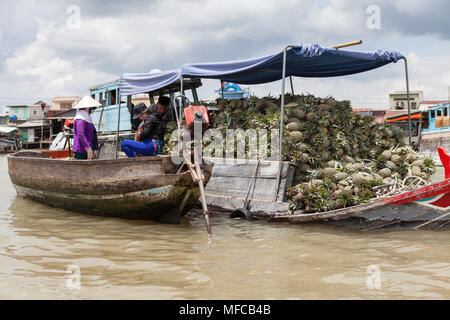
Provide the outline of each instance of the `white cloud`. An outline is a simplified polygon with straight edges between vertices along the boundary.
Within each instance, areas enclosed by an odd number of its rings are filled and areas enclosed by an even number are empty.
[[[20,94],[23,103],[30,103],[38,99],[47,99],[47,103],[53,96],[81,94],[87,92],[88,86],[99,82],[110,80],[115,76],[110,74],[93,69],[86,65],[83,58],[76,60],[68,60],[60,57],[55,49],[48,45],[48,39],[52,37],[56,31],[55,27],[51,24],[41,19],[39,21],[39,27],[35,40],[22,48],[16,50],[12,56],[6,59],[6,74],[1,79],[7,78],[9,83],[2,87],[0,96],[4,96],[8,94]],[[11,81],[15,83],[11,87]]]
[[[318,42],[326,46],[359,39],[365,39],[364,46],[352,48],[358,50],[391,49],[409,53],[411,89],[424,88],[426,97],[445,96],[449,83],[449,55],[447,49],[450,29],[448,19],[444,21],[440,6],[447,6],[447,2],[431,0],[433,4],[417,0],[400,0],[408,5],[401,6],[391,1],[380,0],[375,3],[381,7],[381,31],[367,30],[367,5],[374,4],[372,0],[355,1],[343,0],[315,1],[311,0],[249,1],[236,0],[182,1],[134,1],[127,2],[112,0],[107,3],[78,0],[82,15],[80,29],[67,29],[66,10],[71,1],[45,2],[16,0],[8,2],[8,10],[0,12],[0,27],[3,32],[2,52],[4,61],[0,67],[0,102],[21,103],[66,94],[85,94],[90,85],[118,78],[121,72],[147,72],[155,68],[163,70],[178,68],[185,62],[233,60],[260,56],[280,50],[288,43]],[[360,75],[330,79],[295,79],[295,92],[306,92],[352,99],[355,105],[369,105],[386,106],[389,91],[404,89],[404,70],[402,62]],[[279,83],[255,87],[256,94],[279,93]],[[199,91],[206,99],[214,95],[213,90],[218,87],[217,82],[205,81],[206,85]],[[423,49],[433,40],[433,50]]]

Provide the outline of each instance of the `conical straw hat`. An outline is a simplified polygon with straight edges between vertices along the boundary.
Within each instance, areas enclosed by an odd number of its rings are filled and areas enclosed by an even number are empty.
[[[91,97],[86,95],[72,108],[77,109],[82,109],[87,108],[100,107],[101,105],[100,103],[95,100]]]

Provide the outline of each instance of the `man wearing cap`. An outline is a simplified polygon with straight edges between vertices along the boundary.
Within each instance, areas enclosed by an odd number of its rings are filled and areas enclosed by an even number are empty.
[[[97,134],[90,115],[97,107],[102,105],[89,96],[84,96],[74,107],[77,111],[74,120],[74,131],[73,150],[75,159],[82,160],[93,159],[93,152],[98,150]]]
[[[133,120],[138,118],[142,121],[135,135],[135,140],[124,140],[122,143],[122,149],[128,157],[135,157],[139,154],[146,156],[153,156],[161,152],[163,147],[165,130],[165,125],[164,116],[166,115],[169,103],[165,103],[165,101],[160,98],[157,105],[154,113],[149,113],[149,108],[147,108],[143,102],[135,106]]]

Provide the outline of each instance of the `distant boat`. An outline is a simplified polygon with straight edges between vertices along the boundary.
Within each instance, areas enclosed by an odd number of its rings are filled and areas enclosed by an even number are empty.
[[[245,99],[249,98],[250,95],[248,90],[245,90],[238,85],[233,83],[226,82],[222,84],[223,88],[221,88],[214,91],[217,92],[221,98],[228,99]]]

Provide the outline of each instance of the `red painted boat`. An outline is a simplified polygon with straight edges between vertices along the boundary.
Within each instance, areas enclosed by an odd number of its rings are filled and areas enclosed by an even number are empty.
[[[330,225],[341,226],[348,228],[366,230],[373,230],[391,228],[398,228],[450,230],[450,155],[442,148],[438,148],[439,155],[445,171],[445,180],[418,189],[393,196],[378,198],[364,204],[332,211],[308,214],[301,212],[295,212],[291,215],[276,216],[270,217],[271,220],[282,221],[287,221],[291,223],[325,223]]]

